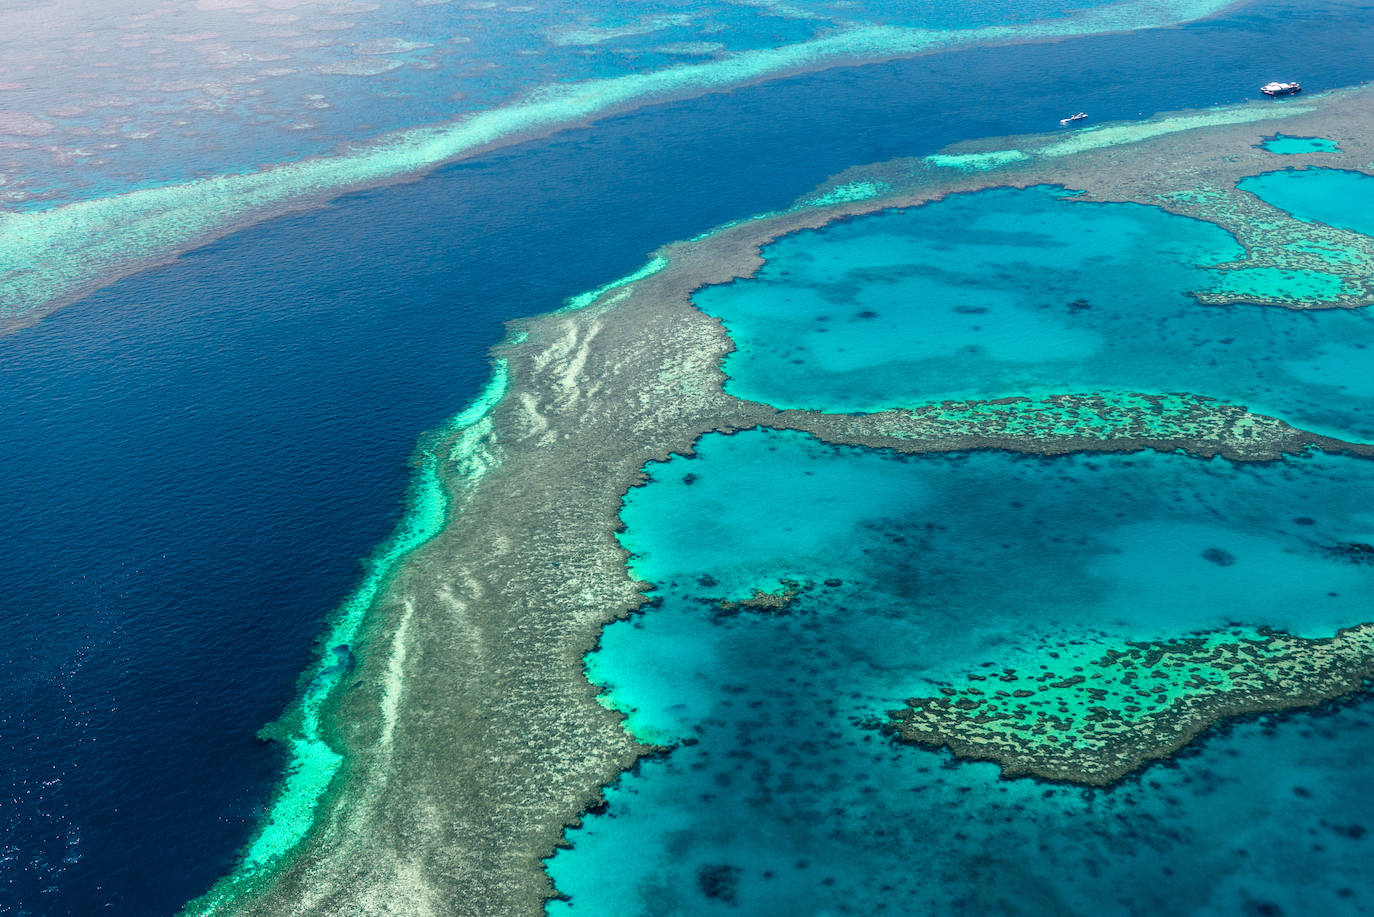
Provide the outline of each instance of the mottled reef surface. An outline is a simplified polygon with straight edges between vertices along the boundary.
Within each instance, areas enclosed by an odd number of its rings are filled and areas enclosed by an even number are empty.
[[[1055,646],[1032,671],[990,668],[969,675],[966,687],[944,687],[942,698],[910,700],[910,707],[894,713],[893,732],[908,742],[946,745],[963,758],[996,760],[1008,777],[1021,774],[1094,785],[1110,785],[1150,760],[1169,756],[1214,723],[1226,717],[1309,706],[1358,690],[1374,673],[1374,624],[1345,629],[1330,639],[1305,639],[1271,631],[1235,631],[1167,641],[1131,643],[1113,649],[1079,643]]]
[[[1297,307],[1357,307],[1370,303],[1371,240],[1293,218],[1235,187],[1240,178],[1281,167],[1323,165],[1362,170],[1374,157],[1374,90],[1360,89],[1319,97],[1162,116],[1149,121],[963,146],[936,158],[891,162],[846,173],[790,209],[663,248],[647,270],[576,308],[517,322],[496,355],[508,375],[504,394],[481,420],[437,445],[450,502],[443,531],[412,552],[370,610],[357,645],[358,669],[322,709],[323,734],[345,758],[302,843],[273,862],[226,879],[200,906],[255,914],[540,913],[553,890],[541,863],[607,784],[651,749],[634,742],[585,677],[584,659],[605,624],[640,607],[647,584],[632,581],[616,534],[624,492],[643,480],[645,463],[691,452],[701,435],[760,427],[805,431],[825,441],[912,452],[1000,449],[1038,454],[1162,449],[1255,462],[1313,449],[1368,455],[1371,448],[1309,433],[1198,393],[1081,394],[923,405],[866,415],[782,411],[725,394],[721,362],[734,346],[719,323],[691,306],[694,289],[750,275],[761,266],[760,245],[790,232],[889,207],[905,207],[991,186],[1062,185],[1086,200],[1142,202],[1220,224],[1246,245],[1247,259],[1218,269],[1237,281],[1198,298]],[[1265,633],[1196,635],[1168,643],[1062,652],[1052,670],[1006,673],[1011,700],[1000,699],[1001,681],[971,682],[944,699],[914,699],[897,723],[906,735],[1021,770],[1098,783],[1173,749],[1223,715],[1309,703],[1349,691],[1367,672],[1367,629],[1354,628],[1324,643]],[[1028,743],[1018,726],[1049,733],[1061,709],[1077,703],[1111,709],[1069,743]],[[1259,145],[1277,133],[1330,137],[1344,151],[1274,157]],[[1302,270],[1339,274],[1339,294],[1320,302],[1293,297],[1283,277]],[[1161,671],[1174,687],[1162,703],[1147,685]],[[1097,703],[1098,691],[1118,692],[1120,704]],[[1087,766],[1078,748],[1106,749]],[[1158,706],[1167,714],[1133,731]]]

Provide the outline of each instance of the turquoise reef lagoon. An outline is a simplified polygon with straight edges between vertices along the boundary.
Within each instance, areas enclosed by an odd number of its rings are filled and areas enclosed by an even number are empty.
[[[1050,640],[1156,640],[1234,624],[1269,625],[1317,637],[1370,617],[1374,567],[1340,546],[1374,537],[1374,513],[1348,496],[1374,484],[1374,463],[1322,455],[1249,465],[1156,453],[1040,457],[997,452],[912,457],[824,444],[799,434],[751,431],[703,438],[696,454],[651,466],[649,483],[628,493],[622,515],[633,572],[655,586],[643,613],[608,626],[587,670],[637,737],[672,749],[642,762],[606,791],[607,806],[586,816],[548,867],[565,900],[550,904],[550,914],[1042,913],[1121,914],[1149,912],[1242,913],[1263,906],[1334,913],[1359,904],[1370,870],[1362,841],[1374,809],[1357,788],[1374,773],[1364,753],[1374,716],[1365,706],[1249,721],[1214,732],[1191,751],[1108,790],[1000,778],[994,764],[957,762],[947,752],[892,744],[873,728],[886,710],[977,667],[1032,664]],[[770,606],[739,603],[759,589],[786,597]]]
[[[1244,276],[1249,283],[1305,286],[1308,297],[1336,293],[1342,282],[1336,275],[1261,269],[1225,273],[1214,267],[1245,255],[1235,238],[1217,226],[1142,204],[1085,202],[1057,188],[993,189],[957,195],[921,207],[883,212],[788,236],[764,247],[765,264],[756,276],[699,291],[693,299],[700,308],[722,319],[738,349],[726,358],[727,392],[782,407],[868,412],[935,401],[1109,390],[1198,393],[1247,406],[1306,428],[1348,438],[1374,437],[1369,349],[1374,343],[1374,315],[1364,310],[1303,311],[1245,305],[1203,305],[1192,295]],[[1276,180],[1317,184],[1325,173],[1282,171]],[[1374,179],[1362,176],[1361,192],[1374,193]]]
[[[1290,136],[1279,133],[1263,143],[1263,148],[1269,152],[1282,155],[1292,155],[1318,152],[1333,153],[1341,152],[1337,142],[1325,138],[1317,137],[1306,137]]]
[[[1374,233],[1374,177],[1360,172],[1326,168],[1274,171],[1242,180],[1237,186],[1303,221],[1321,223],[1369,235]]]

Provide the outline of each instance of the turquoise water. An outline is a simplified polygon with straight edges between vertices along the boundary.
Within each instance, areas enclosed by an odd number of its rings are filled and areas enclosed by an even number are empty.
[[[1277,171],[1243,179],[1237,186],[1304,221],[1323,223],[1368,235],[1374,233],[1374,177],[1359,172],[1321,168]]]
[[[998,189],[956,196],[919,208],[883,213],[785,237],[765,248],[766,263],[757,277],[699,291],[694,300],[706,311],[722,318],[739,348],[725,362],[730,393],[786,407],[865,411],[946,399],[1106,390],[1195,392],[1242,404],[1318,430],[1356,437],[1374,437],[1374,418],[1368,400],[1374,318],[1367,310],[1307,312],[1256,306],[1202,306],[1188,293],[1215,286],[1221,277],[1207,266],[1241,257],[1240,245],[1219,227],[1143,205],[1080,202],[1050,188]],[[1297,284],[1305,278],[1260,278]]]
[[[1117,639],[1152,639],[1233,622],[1267,623],[1314,635],[1370,617],[1374,567],[1341,560],[1322,547],[1374,536],[1374,513],[1348,498],[1374,484],[1374,463],[1342,457],[1313,457],[1250,467],[1173,455],[1030,457],[994,452],[912,458],[826,445],[797,434],[750,432],[703,439],[698,457],[652,466],[649,485],[629,493],[623,514],[634,573],[657,584],[654,606],[606,629],[588,671],[643,739],[684,744],[641,765],[608,789],[606,812],[589,816],[549,867],[567,902],[549,906],[554,914],[870,913],[1239,913],[1247,902],[1272,901],[1293,912],[1340,913],[1342,885],[1367,886],[1371,867],[1353,825],[1374,817],[1362,784],[1374,771],[1367,757],[1369,708],[1243,727],[1112,791],[1000,780],[992,764],[953,764],[946,753],[891,745],[861,724],[984,663],[1016,666],[1047,641],[1102,634]],[[776,585],[784,578],[815,585],[784,612],[719,613],[714,600]]]
[[[1340,152],[1339,146],[1334,141],[1319,137],[1305,137],[1291,136],[1278,133],[1272,138],[1263,142],[1263,148],[1269,152],[1284,155],[1289,155],[1319,152]]]

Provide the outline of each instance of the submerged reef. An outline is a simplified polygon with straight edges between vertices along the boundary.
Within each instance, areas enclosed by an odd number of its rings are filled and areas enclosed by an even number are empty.
[[[312,697],[312,735],[339,755],[336,773],[301,806],[281,799],[272,811],[293,813],[289,847],[273,848],[270,861],[247,861],[193,909],[257,914],[433,912],[538,913],[557,893],[543,865],[619,776],[656,747],[633,736],[587,678],[586,660],[606,625],[645,606],[651,584],[635,580],[617,536],[626,493],[671,455],[692,456],[703,435],[759,428],[800,431],[827,443],[904,453],[1004,450],[1035,456],[1149,449],[1241,464],[1321,451],[1368,457],[1370,437],[1340,417],[1318,425],[1284,415],[1265,401],[1156,380],[1096,388],[1029,373],[992,396],[952,399],[935,390],[863,412],[788,409],[726,391],[725,360],[738,346],[725,325],[692,305],[699,290],[754,275],[764,263],[760,248],[781,236],[888,209],[920,207],[962,192],[1046,184],[1083,192],[1072,200],[1139,202],[1216,223],[1234,234],[1244,255],[1206,269],[1220,278],[1243,271],[1278,270],[1243,296],[1219,286],[1199,291],[1180,308],[1264,311],[1265,305],[1324,310],[1297,317],[1318,323],[1369,301],[1369,241],[1348,230],[1335,236],[1236,187],[1239,180],[1274,168],[1260,141],[1282,132],[1332,138],[1342,151],[1292,154],[1286,162],[1360,169],[1374,158],[1374,88],[1281,105],[1250,105],[1043,137],[1011,138],[854,170],[803,196],[795,207],[659,249],[645,269],[557,312],[516,322],[497,352],[503,386],[431,465],[443,518],[380,575],[365,614],[350,620],[347,640],[357,666],[323,697]],[[1221,716],[1307,704],[1349,691],[1367,674],[1369,628],[1354,627],[1326,641],[1245,629],[1188,640],[1060,652],[1055,664],[958,699],[923,706],[945,731],[924,733],[959,750],[965,738],[993,733],[967,715],[999,690],[1032,692],[1024,717],[1030,732],[1084,706],[1073,730],[1113,751],[1099,775],[1169,753]],[[808,623],[807,614],[763,614],[790,601],[786,584],[738,602],[728,623]],[[1133,703],[1146,671],[1180,678],[1161,705]],[[1339,287],[1291,298],[1295,280],[1282,272],[1309,268],[1337,278]],[[725,901],[733,894],[732,873],[716,869],[698,882]],[[1110,744],[1120,723],[1145,724],[1134,751]],[[1364,534],[1332,547],[1363,563]],[[1089,721],[1089,705],[1108,707],[1112,717]],[[1117,692],[1120,705],[1096,701],[1093,691]],[[1241,224],[1261,216],[1277,228],[1253,230]],[[1358,394],[1363,374],[1340,384]]]
[[[804,590],[809,591],[812,587],[803,585],[791,580],[783,580],[780,589],[774,590],[757,589],[749,597],[739,600],[723,599],[718,602],[716,608],[716,616],[727,616],[745,612],[766,613],[780,613],[788,611],[793,603]]]
[[[963,685],[944,687],[940,697],[910,699],[887,729],[906,742],[948,747],[961,757],[998,762],[1006,776],[1033,775],[1047,779],[1102,786],[1114,783],[1151,760],[1167,757],[1213,724],[1228,717],[1311,706],[1355,692],[1374,674],[1374,624],[1344,629],[1329,639],[1307,639],[1260,629],[1251,632],[1236,630],[1158,642],[1131,642],[1116,648],[1077,642],[1047,648],[1044,661],[1015,668],[988,662]]]

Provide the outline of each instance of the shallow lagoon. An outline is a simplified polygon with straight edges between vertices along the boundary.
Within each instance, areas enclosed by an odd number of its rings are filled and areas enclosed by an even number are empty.
[[[634,573],[657,584],[655,608],[607,628],[588,670],[645,741],[688,743],[626,775],[607,792],[608,809],[568,835],[573,847],[554,856],[549,872],[570,901],[550,905],[559,914],[980,912],[1029,913],[1235,912],[1270,901],[1289,911],[1354,912],[1361,902],[1340,890],[1369,882],[1361,837],[1374,809],[1358,788],[1368,776],[1369,706],[1242,725],[1112,791],[1086,790],[999,779],[994,765],[955,763],[943,752],[893,747],[861,723],[985,662],[1015,666],[1034,656],[1045,638],[1154,639],[1233,622],[1277,625],[1315,636],[1368,617],[1374,567],[1337,560],[1321,546],[1371,537],[1374,514],[1350,506],[1348,495],[1374,483],[1374,463],[1329,455],[1247,467],[1158,453],[1037,458],[998,452],[912,457],[826,446],[800,435],[756,432],[704,438],[697,457],[653,466],[650,484],[629,494],[623,516]],[[815,584],[786,611],[722,614],[713,600],[778,586],[784,578]]]
[[[1322,168],[1287,170],[1267,173],[1242,180],[1237,186],[1304,221],[1323,223],[1368,235],[1374,233],[1374,177],[1360,172]]]
[[[756,277],[700,291],[694,299],[705,312],[721,317],[739,348],[724,362],[731,394],[782,406],[844,411],[868,411],[940,400],[1114,390],[1198,393],[1245,405],[1317,431],[1354,438],[1374,437],[1368,349],[1374,342],[1374,315],[1367,310],[1303,312],[1274,307],[1201,305],[1189,293],[1239,282],[1284,288],[1297,298],[1322,292],[1335,277],[1278,271],[1223,274],[1208,267],[1242,257],[1237,241],[1217,226],[1138,204],[1084,202],[1056,189],[993,190],[955,196],[922,207],[881,213],[785,237],[764,248],[766,263]]]
[[[1283,155],[1293,155],[1317,152],[1340,152],[1339,146],[1333,141],[1325,138],[1293,136],[1278,133],[1272,138],[1268,139],[1262,145],[1265,150],[1272,153]]]

